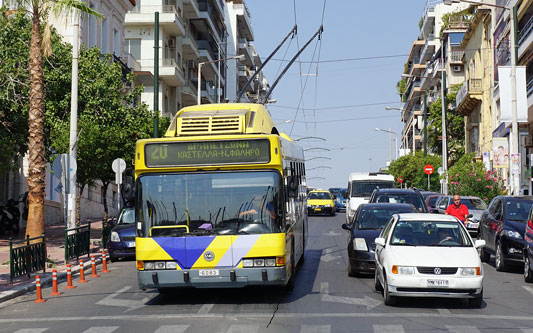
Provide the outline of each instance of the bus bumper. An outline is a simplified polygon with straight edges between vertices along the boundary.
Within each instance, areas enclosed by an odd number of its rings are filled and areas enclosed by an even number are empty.
[[[155,288],[171,288],[184,287],[207,288],[237,288],[255,285],[276,285],[283,286],[287,284],[287,276],[286,267],[264,267],[260,268],[247,268],[225,269],[219,269],[219,276],[199,277],[199,269],[189,270],[148,270],[144,271],[138,270],[138,280],[140,289]]]

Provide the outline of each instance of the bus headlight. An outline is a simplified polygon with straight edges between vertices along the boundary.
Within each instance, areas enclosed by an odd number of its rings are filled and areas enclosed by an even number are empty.
[[[169,261],[167,262],[166,263],[166,269],[176,269],[177,267],[177,263],[173,261]]]
[[[164,262],[155,262],[155,269],[165,269],[166,265],[166,263]]]
[[[120,238],[118,233],[115,231],[114,230],[111,234],[111,242],[120,242]]]
[[[150,270],[154,269],[155,265],[154,267],[154,262],[144,262],[144,269],[149,270]]]
[[[243,266],[244,268],[248,268],[253,267],[254,263],[254,260],[252,259],[244,259],[243,262]]]
[[[276,259],[271,258],[269,259],[265,259],[265,266],[269,267],[273,267],[276,266]]]

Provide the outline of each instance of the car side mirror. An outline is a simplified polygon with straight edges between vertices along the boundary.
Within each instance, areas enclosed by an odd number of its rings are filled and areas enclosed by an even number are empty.
[[[486,244],[485,240],[476,240],[474,244],[474,247],[477,249],[484,247]]]
[[[349,224],[345,223],[343,224],[342,225],[342,229],[347,230],[351,231],[349,230],[351,230],[351,226]]]
[[[375,239],[375,244],[378,246],[385,247],[385,239],[380,237]]]

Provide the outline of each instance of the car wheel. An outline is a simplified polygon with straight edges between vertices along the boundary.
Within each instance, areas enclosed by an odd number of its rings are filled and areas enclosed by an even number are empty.
[[[503,250],[502,248],[501,241],[498,240],[496,246],[496,258],[495,262],[496,270],[499,271],[505,271],[507,268],[503,254]]]
[[[396,297],[390,295],[387,280],[385,274],[384,276],[384,283],[383,287],[384,291],[383,290],[384,300],[384,304],[387,306],[394,306],[396,303]]]
[[[359,275],[358,271],[353,268],[352,263],[352,261],[349,257],[348,259],[348,276],[351,277],[358,277]]]
[[[533,272],[531,269],[529,255],[527,251],[529,250],[525,249],[524,264],[524,281],[530,283],[532,283],[533,281]]]
[[[118,261],[118,258],[113,256],[109,256],[111,257],[109,258],[111,263]]]
[[[469,307],[475,308],[479,308],[482,306],[483,300],[483,292],[482,290],[480,294],[478,297],[474,298],[472,298],[468,299],[468,303]]]
[[[375,291],[380,292],[384,291],[383,290],[383,288],[379,280],[378,276],[378,272],[376,269],[374,277],[374,285]]]
[[[293,247],[290,259],[290,265],[291,275],[288,282],[286,286],[285,285],[286,290],[291,291],[294,289],[295,283],[295,277],[296,271],[294,253],[294,247]]]
[[[479,252],[481,262],[489,262],[490,260],[491,255],[483,248],[479,249],[480,253]]]

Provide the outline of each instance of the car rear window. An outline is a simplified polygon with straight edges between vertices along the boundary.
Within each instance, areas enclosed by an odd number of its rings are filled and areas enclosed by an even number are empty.
[[[411,204],[421,212],[427,212],[427,207],[426,207],[422,198],[420,195],[412,194],[378,194],[376,197],[375,202],[380,203],[402,203]]]

